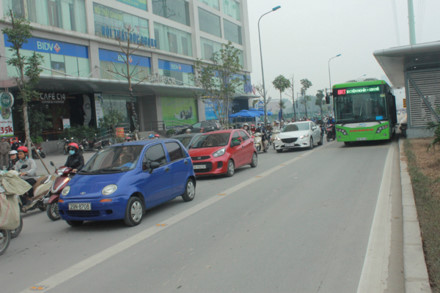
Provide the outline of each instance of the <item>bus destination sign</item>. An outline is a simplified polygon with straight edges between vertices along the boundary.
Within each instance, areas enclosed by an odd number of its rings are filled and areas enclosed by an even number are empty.
[[[380,88],[379,86],[376,86],[372,87],[358,87],[354,88],[338,89],[337,91],[337,95],[348,95],[370,93],[376,92],[380,92]]]

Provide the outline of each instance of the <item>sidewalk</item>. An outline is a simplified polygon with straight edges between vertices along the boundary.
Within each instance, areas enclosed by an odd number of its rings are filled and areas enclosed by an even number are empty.
[[[420,229],[411,181],[408,171],[406,162],[402,158],[404,157],[403,148],[403,141],[399,140],[400,160],[400,171],[402,191],[403,234],[403,256],[405,285],[405,292],[408,293],[431,292],[426,264],[423,249]]]

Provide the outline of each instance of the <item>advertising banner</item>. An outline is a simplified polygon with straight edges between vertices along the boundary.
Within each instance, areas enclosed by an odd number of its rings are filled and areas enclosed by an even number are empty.
[[[162,97],[162,114],[164,122],[167,126],[171,126],[189,124],[193,124],[198,121],[197,116],[197,102],[195,98],[184,98]]]

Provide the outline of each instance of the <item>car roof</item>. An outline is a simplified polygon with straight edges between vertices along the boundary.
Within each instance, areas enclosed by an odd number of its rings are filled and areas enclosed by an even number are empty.
[[[196,132],[194,133],[187,133],[176,135],[174,135],[170,138],[176,138],[187,137],[191,137],[203,134],[203,133]]]
[[[240,129],[226,129],[224,130],[219,130],[203,133],[201,134],[203,135],[207,135],[221,133],[232,133],[232,132]]]

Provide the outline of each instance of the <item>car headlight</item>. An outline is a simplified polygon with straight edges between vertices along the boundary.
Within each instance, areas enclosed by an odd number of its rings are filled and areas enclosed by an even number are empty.
[[[379,127],[378,128],[376,132],[378,134],[383,130],[387,129],[388,127],[388,125],[384,125]]]
[[[275,140],[277,141],[281,141],[280,137],[276,137]]]
[[[105,186],[102,190],[102,194],[106,196],[109,195],[113,194],[117,189],[117,185],[113,184],[112,184]]]
[[[220,149],[213,153],[213,157],[217,157],[221,156],[225,154],[226,148],[221,148],[223,149]]]
[[[62,191],[61,193],[63,196],[67,196],[69,194],[70,190],[70,186],[66,186]]]
[[[308,135],[310,134],[308,134],[300,136],[300,139],[302,139],[310,136]]]

